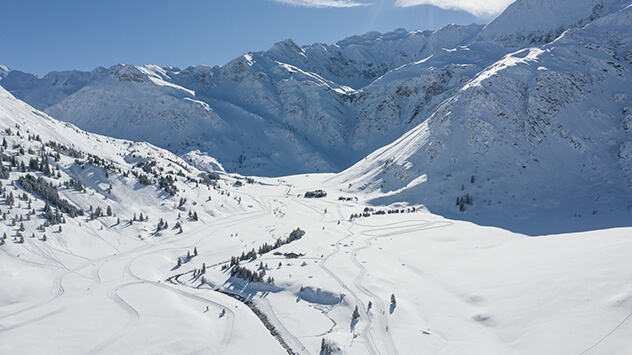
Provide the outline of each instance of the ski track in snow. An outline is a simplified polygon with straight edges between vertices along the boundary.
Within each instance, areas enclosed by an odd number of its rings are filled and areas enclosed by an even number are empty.
[[[381,354],[375,343],[372,333],[372,329],[379,329],[384,349],[384,354],[399,354],[388,328],[388,320],[384,303],[381,298],[362,285],[362,281],[367,275],[367,270],[357,258],[358,253],[373,246],[371,241],[393,236],[421,231],[436,228],[450,227],[454,222],[434,222],[414,220],[378,225],[370,225],[362,224],[352,221],[345,236],[335,242],[335,250],[320,260],[319,266],[344,289],[348,291],[358,305],[362,305],[367,325],[360,331],[368,351],[372,354]],[[367,228],[357,234],[368,237],[364,240],[364,246],[353,249],[349,252],[351,262],[360,270],[353,282],[355,289],[372,299],[372,308],[376,309],[379,320],[377,327],[373,327],[371,317],[367,308],[352,288],[325,265],[329,259],[341,251],[340,246],[343,241],[357,235],[351,230],[355,227],[362,227]],[[335,206],[341,221],[347,220],[342,213],[340,204],[327,201],[322,202]],[[302,205],[319,213],[323,211],[301,201],[296,201]],[[323,212],[320,222],[324,221],[325,214]]]
[[[99,353],[122,337],[132,328],[137,324],[140,319],[140,315],[136,309],[118,295],[118,291],[126,287],[143,283],[140,281],[125,284],[117,287],[109,291],[108,296],[128,315],[129,319],[125,326],[117,331],[105,340],[88,351],[87,354],[93,355]]]
[[[63,278],[71,274],[76,274],[84,278],[91,278],[77,272],[91,266],[92,284],[84,292],[93,291],[101,285],[99,271],[103,264],[112,264],[124,258],[130,260],[126,263],[124,272],[135,281],[118,284],[112,287],[108,293],[108,297],[122,309],[129,317],[128,322],[106,339],[89,350],[87,354],[97,354],[113,344],[127,333],[137,324],[142,317],[135,308],[118,295],[118,291],[133,285],[149,285],[161,287],[176,293],[179,295],[226,309],[230,316],[231,325],[225,333],[222,344],[214,354],[222,354],[229,345],[234,327],[235,313],[226,305],[170,287],[162,283],[143,279],[135,275],[131,270],[131,263],[140,256],[170,249],[183,249],[187,246],[168,246],[175,243],[193,245],[203,239],[211,236],[214,231],[223,228],[254,220],[268,214],[269,210],[264,202],[260,202],[261,211],[251,211],[232,215],[215,220],[211,231],[203,224],[183,237],[172,237],[153,244],[143,240],[144,245],[123,252],[100,237],[95,229],[91,228],[90,235],[95,236],[117,251],[112,255],[108,255],[95,260],[76,254],[69,250],[61,250],[46,243],[44,248],[34,243],[28,243],[35,248],[29,248],[31,252],[53,263],[53,265],[47,264],[38,264],[43,267],[55,266],[66,270],[56,277],[50,295],[40,302],[17,311],[2,315],[0,319],[10,318],[23,313],[35,312],[49,305],[65,294],[62,284]],[[72,307],[72,305],[68,305],[32,318],[0,329],[0,334],[43,320],[61,313]],[[88,261],[73,269],[67,267],[55,256],[56,252]],[[195,239],[194,243],[181,243],[191,239]],[[121,282],[128,278],[123,277],[117,280]]]

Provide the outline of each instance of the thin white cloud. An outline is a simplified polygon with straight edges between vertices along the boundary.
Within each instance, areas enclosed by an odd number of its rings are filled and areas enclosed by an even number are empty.
[[[433,5],[444,9],[455,10],[463,10],[480,17],[488,17],[496,15],[503,11],[508,5],[516,0],[396,0],[395,6],[400,7],[408,7],[422,5]]]
[[[349,7],[364,6],[369,4],[363,3],[352,0],[273,0],[273,1],[294,6],[305,7],[323,8],[328,7],[332,7],[345,8]]]

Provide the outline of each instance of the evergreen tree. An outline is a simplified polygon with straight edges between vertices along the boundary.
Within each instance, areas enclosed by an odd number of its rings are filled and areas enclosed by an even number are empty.
[[[356,305],[352,315],[352,319],[355,320],[357,320],[360,316],[358,308],[358,306]]]
[[[323,338],[321,342],[321,347],[319,355],[331,355],[334,353],[334,349],[331,343],[325,340],[325,338]]]

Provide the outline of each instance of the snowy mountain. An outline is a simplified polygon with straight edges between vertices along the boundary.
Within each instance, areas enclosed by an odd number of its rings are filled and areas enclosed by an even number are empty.
[[[0,80],[7,76],[11,70],[7,67],[3,65],[0,65]]]
[[[393,143],[375,152],[335,178],[341,184],[352,186],[350,190],[363,189],[387,193],[378,197],[378,203],[405,201],[424,204],[432,211],[449,216],[456,216],[496,225],[499,220],[506,219],[505,227],[520,229],[515,219],[526,220],[527,226],[535,218],[581,218],[606,212],[620,214],[618,223],[627,223],[632,197],[630,110],[632,55],[631,37],[632,7],[629,6],[592,22],[580,29],[569,30],[554,41],[543,46],[524,49],[511,53],[479,73],[455,94],[447,100],[425,121]],[[605,226],[613,222],[607,217],[600,217]],[[581,226],[581,220],[572,222]]]
[[[33,75],[11,70],[1,84],[19,98],[52,115],[89,131],[121,138],[147,141],[180,154],[196,150],[215,157],[229,170],[270,176],[313,171],[340,171],[379,147],[390,142],[406,131],[409,112],[390,111],[392,117],[385,117],[379,131],[368,135],[364,119],[384,115],[384,105],[371,103],[371,108],[357,107],[353,100],[362,94],[359,90],[385,73],[404,64],[423,59],[445,48],[451,48],[471,41],[482,27],[478,25],[464,26],[451,25],[437,31],[406,31],[401,29],[387,34],[370,33],[346,39],[335,44],[318,44],[300,47],[290,40],[277,43],[269,51],[246,54],[221,67],[160,68],[152,65],[141,67],[118,65],[109,69],[99,68],[89,73],[70,72],[52,73],[40,79]]]
[[[367,191],[341,192],[332,174],[299,175],[285,178],[248,178],[217,172],[200,171],[172,153],[146,143],[125,141],[85,132],[68,123],[60,122],[25,104],[0,88],[0,282],[0,353],[93,354],[214,353],[237,354],[408,354],[412,353],[477,354],[514,354],[579,352],[626,353],[632,349],[629,337],[632,292],[629,287],[631,246],[630,227],[534,238],[499,229],[446,219],[408,202],[384,206],[366,205]],[[135,72],[120,74],[132,78]]]
[[[333,45],[297,46],[288,40],[265,52],[247,54],[221,67],[198,66],[185,69],[122,65],[92,71],[52,73],[41,78],[0,67],[0,98],[0,354],[171,354],[194,353],[233,354],[628,354],[632,352],[632,258],[632,99],[632,3],[578,1],[566,11],[552,5],[531,28],[519,20],[547,2],[519,0],[481,32],[479,27],[451,27],[435,32],[398,32],[353,37]],[[276,175],[289,172],[332,171],[356,161],[361,160],[340,173],[300,174],[282,177],[251,177],[225,172],[236,170]],[[110,132],[127,140],[88,132],[60,117],[97,132]],[[553,40],[543,39],[550,29],[564,28]],[[36,102],[45,114],[11,94]],[[484,37],[501,28],[509,36]]]
[[[558,0],[554,1],[538,0],[530,0],[526,1],[517,1],[509,5],[506,10],[483,29],[477,37],[476,41],[491,42],[496,42],[513,49],[523,48],[529,46],[536,46],[551,42],[568,29],[579,28],[594,20],[603,16],[621,10],[630,3],[625,0]]]
[[[412,201],[425,204],[434,212],[496,225],[509,218],[528,221],[550,209],[566,210],[569,217],[597,213],[601,210],[625,211],[630,203],[628,123],[629,100],[627,39],[631,36],[623,21],[630,1],[543,2],[538,0],[517,0],[487,26],[448,26],[435,32],[398,30],[384,34],[372,33],[348,38],[335,44],[317,44],[300,47],[290,39],[276,44],[268,51],[248,53],[221,67],[196,66],[184,69],[170,67],[118,65],[109,69],[99,68],[90,73],[52,73],[41,79],[11,70],[0,84],[28,102],[33,102],[53,116],[93,132],[127,139],[148,141],[186,158],[200,167],[267,176],[343,170],[359,162],[334,180],[344,186],[388,193],[375,198],[385,202]],[[478,207],[468,209],[465,196]]]

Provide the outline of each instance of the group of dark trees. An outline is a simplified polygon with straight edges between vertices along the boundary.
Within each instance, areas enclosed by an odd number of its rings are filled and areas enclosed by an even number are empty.
[[[183,258],[184,257],[178,257],[177,262],[177,267],[179,267],[181,266],[183,262],[187,262],[191,260],[193,258],[191,257],[196,257],[198,254],[197,248],[195,247],[194,246],[193,255],[192,255],[190,251],[187,251],[187,255]],[[203,265],[204,273],[206,272],[206,267],[204,263]]]
[[[320,351],[319,355],[330,355],[334,354],[335,349],[332,343],[324,338],[322,338]]]
[[[327,194],[324,190],[318,189],[319,190],[309,191],[305,192],[304,197],[307,198],[319,198],[326,197],[327,195]]]
[[[36,194],[37,195],[49,204],[59,209],[61,212],[66,213],[72,217],[75,217],[84,215],[84,211],[76,207],[66,200],[60,197],[56,186],[48,182],[42,177],[37,178],[30,174],[26,174],[18,179],[18,182],[23,189],[30,193]],[[51,224],[55,224],[52,220]]]
[[[231,275],[251,282],[262,282],[265,275],[265,267],[261,264],[258,272],[253,272],[246,268],[239,265],[240,261],[249,260],[255,260],[258,255],[262,255],[283,245],[288,244],[296,240],[300,239],[305,235],[305,231],[297,228],[289,234],[287,238],[280,238],[272,245],[266,243],[260,246],[257,252],[254,248],[248,252],[242,252],[241,256],[238,257],[234,256],[230,258],[230,263],[222,266],[222,270],[232,268],[230,272]],[[273,283],[274,279],[272,278],[268,278],[267,282]]]
[[[68,189],[72,189],[76,190],[80,192],[84,192],[86,191],[85,187],[82,183],[82,182],[77,179],[71,177],[69,180],[64,182],[64,186]]]
[[[49,141],[44,145],[49,147],[56,152],[76,159],[83,159],[84,156],[82,152],[72,147],[69,147],[63,144],[52,141]],[[57,158],[56,161],[60,161]]]
[[[264,282],[264,278],[266,274],[265,268],[258,271],[252,271],[248,268],[237,265],[231,269],[230,274],[232,277],[236,277],[249,282]],[[265,282],[272,284],[274,283],[274,279],[270,275]]]
[[[298,228],[291,232],[287,238],[281,238],[277,239],[273,245],[265,243],[259,247],[258,252],[261,255],[278,248],[283,245],[288,244],[294,241],[299,239],[305,235],[305,231]]]
[[[456,204],[461,212],[465,211],[465,204],[469,205],[473,205],[473,200],[471,196],[470,196],[468,192],[466,195],[461,197],[457,197],[456,202]]]
[[[362,213],[356,213],[351,215],[349,219],[352,220],[358,218],[365,217],[369,217],[372,215],[379,215],[394,214],[413,213],[417,212],[417,208],[415,207],[397,209],[381,210],[376,210],[366,206]]]
[[[358,201],[358,198],[356,197],[349,197],[341,196],[337,199],[340,201]]]

